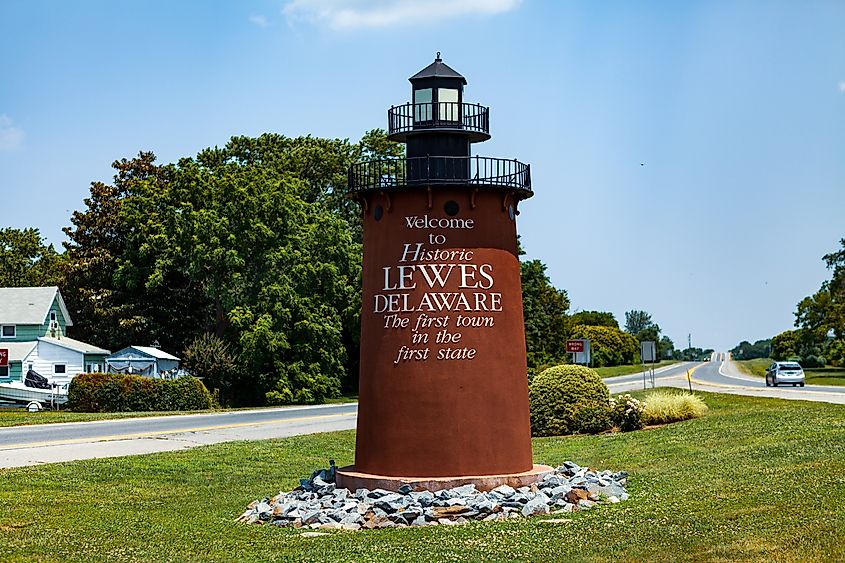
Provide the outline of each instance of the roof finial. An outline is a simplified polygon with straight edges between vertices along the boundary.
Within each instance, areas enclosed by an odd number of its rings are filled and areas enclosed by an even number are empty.
[[[441,59],[441,53],[439,50],[436,54],[436,61],[440,61]]]

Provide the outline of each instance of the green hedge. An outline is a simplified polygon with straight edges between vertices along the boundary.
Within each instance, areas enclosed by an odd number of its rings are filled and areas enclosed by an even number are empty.
[[[531,430],[534,436],[546,436],[565,435],[575,433],[598,433],[609,429],[612,425],[609,390],[597,373],[593,370],[580,365],[561,365],[550,368],[535,376],[529,387]]]
[[[200,380],[193,377],[185,377],[173,380],[156,379],[134,375],[103,373],[81,374],[73,379],[68,390],[68,408],[78,412],[120,412],[202,410],[211,408],[213,404],[212,396]]]

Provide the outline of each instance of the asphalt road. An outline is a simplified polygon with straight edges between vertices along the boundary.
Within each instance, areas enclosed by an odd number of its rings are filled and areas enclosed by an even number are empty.
[[[197,446],[228,441],[266,439],[355,428],[357,409],[356,402],[337,405],[234,411],[221,413],[169,416],[73,423],[49,424],[0,428],[0,468],[82,459],[123,456],[185,449]]]

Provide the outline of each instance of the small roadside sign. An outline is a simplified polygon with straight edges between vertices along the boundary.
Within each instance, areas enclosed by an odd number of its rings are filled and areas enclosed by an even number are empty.
[[[653,341],[642,341],[641,344],[641,357],[643,363],[653,363],[657,361],[656,355],[656,343]]]
[[[566,352],[571,353],[584,352],[584,340],[568,340],[566,343]]]
[[[7,349],[0,349],[0,367],[4,367],[8,366],[9,356],[9,350]]]

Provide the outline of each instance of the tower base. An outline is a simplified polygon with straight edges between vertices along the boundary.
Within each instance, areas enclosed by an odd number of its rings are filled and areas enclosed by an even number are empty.
[[[359,488],[373,490],[378,488],[391,491],[397,491],[404,485],[409,485],[416,491],[434,491],[451,488],[467,484],[474,484],[479,491],[488,491],[502,485],[508,485],[514,488],[531,485],[538,482],[547,474],[555,470],[549,466],[535,464],[530,471],[521,473],[502,475],[464,476],[432,477],[404,477],[386,476],[357,472],[354,465],[338,469],[336,475],[336,486],[354,491]]]

